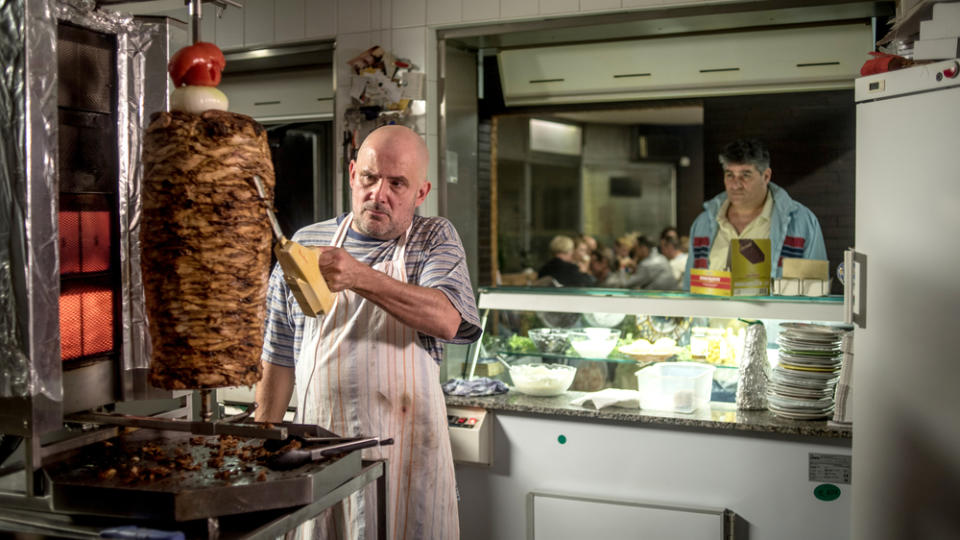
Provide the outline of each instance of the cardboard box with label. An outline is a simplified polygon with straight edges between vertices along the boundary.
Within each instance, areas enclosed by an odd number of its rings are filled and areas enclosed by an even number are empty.
[[[774,281],[773,294],[787,296],[824,296],[829,294],[830,287],[829,270],[829,262],[825,260],[819,260],[792,258],[782,258],[782,277]]]
[[[771,241],[767,239],[734,239],[731,243],[730,258],[732,281],[732,296],[765,296],[770,294],[771,256]]]
[[[700,269],[695,268],[691,270],[690,283],[690,292],[693,294],[699,294],[717,296],[731,296],[732,291],[731,284],[731,272],[727,271]]]

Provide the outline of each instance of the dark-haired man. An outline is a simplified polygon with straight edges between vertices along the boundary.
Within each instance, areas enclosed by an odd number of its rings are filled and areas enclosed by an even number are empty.
[[[691,225],[689,254],[685,274],[685,288],[689,288],[690,271],[694,268],[721,270],[729,269],[729,253],[731,241],[739,238],[770,239],[772,252],[771,278],[781,277],[783,257],[826,260],[827,256],[820,225],[815,215],[805,206],[791,198],[784,189],[771,182],[770,154],[761,141],[740,139],[725,146],[719,157],[724,175],[725,191],[704,204],[704,210]]]

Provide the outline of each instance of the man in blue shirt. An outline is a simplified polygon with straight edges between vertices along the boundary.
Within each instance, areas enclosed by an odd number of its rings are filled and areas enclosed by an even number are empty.
[[[782,257],[827,260],[826,251],[820,226],[816,217],[807,207],[792,199],[784,189],[771,182],[770,154],[762,142],[754,139],[745,140],[741,139],[726,145],[719,157],[724,175],[725,192],[704,203],[704,210],[691,225],[689,251],[685,274],[685,288],[689,289],[691,269],[729,270],[730,241],[743,238],[770,238],[772,252],[771,279],[782,276]]]

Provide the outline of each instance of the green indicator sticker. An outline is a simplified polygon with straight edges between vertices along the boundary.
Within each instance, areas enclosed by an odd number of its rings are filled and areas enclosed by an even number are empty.
[[[567,441],[566,435],[560,434],[557,439],[559,443],[561,445],[566,443]]]
[[[832,501],[840,497],[841,491],[838,486],[831,484],[820,484],[814,488],[814,494],[817,499],[824,501]]]

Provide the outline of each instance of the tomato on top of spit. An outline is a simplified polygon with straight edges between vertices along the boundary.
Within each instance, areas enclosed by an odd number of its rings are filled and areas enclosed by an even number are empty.
[[[225,58],[221,50],[213,43],[199,41],[191,45],[183,48],[176,52],[168,64],[168,72],[175,87],[171,95],[171,109],[198,114],[209,109],[227,110],[229,103],[228,97],[215,86],[221,82],[221,74],[226,64]]]
[[[221,50],[213,43],[199,41],[191,45],[183,48],[176,52],[168,64],[168,72],[175,86],[180,87],[186,85],[204,86],[213,87],[218,85],[221,79],[221,73],[226,63],[225,58]]]

